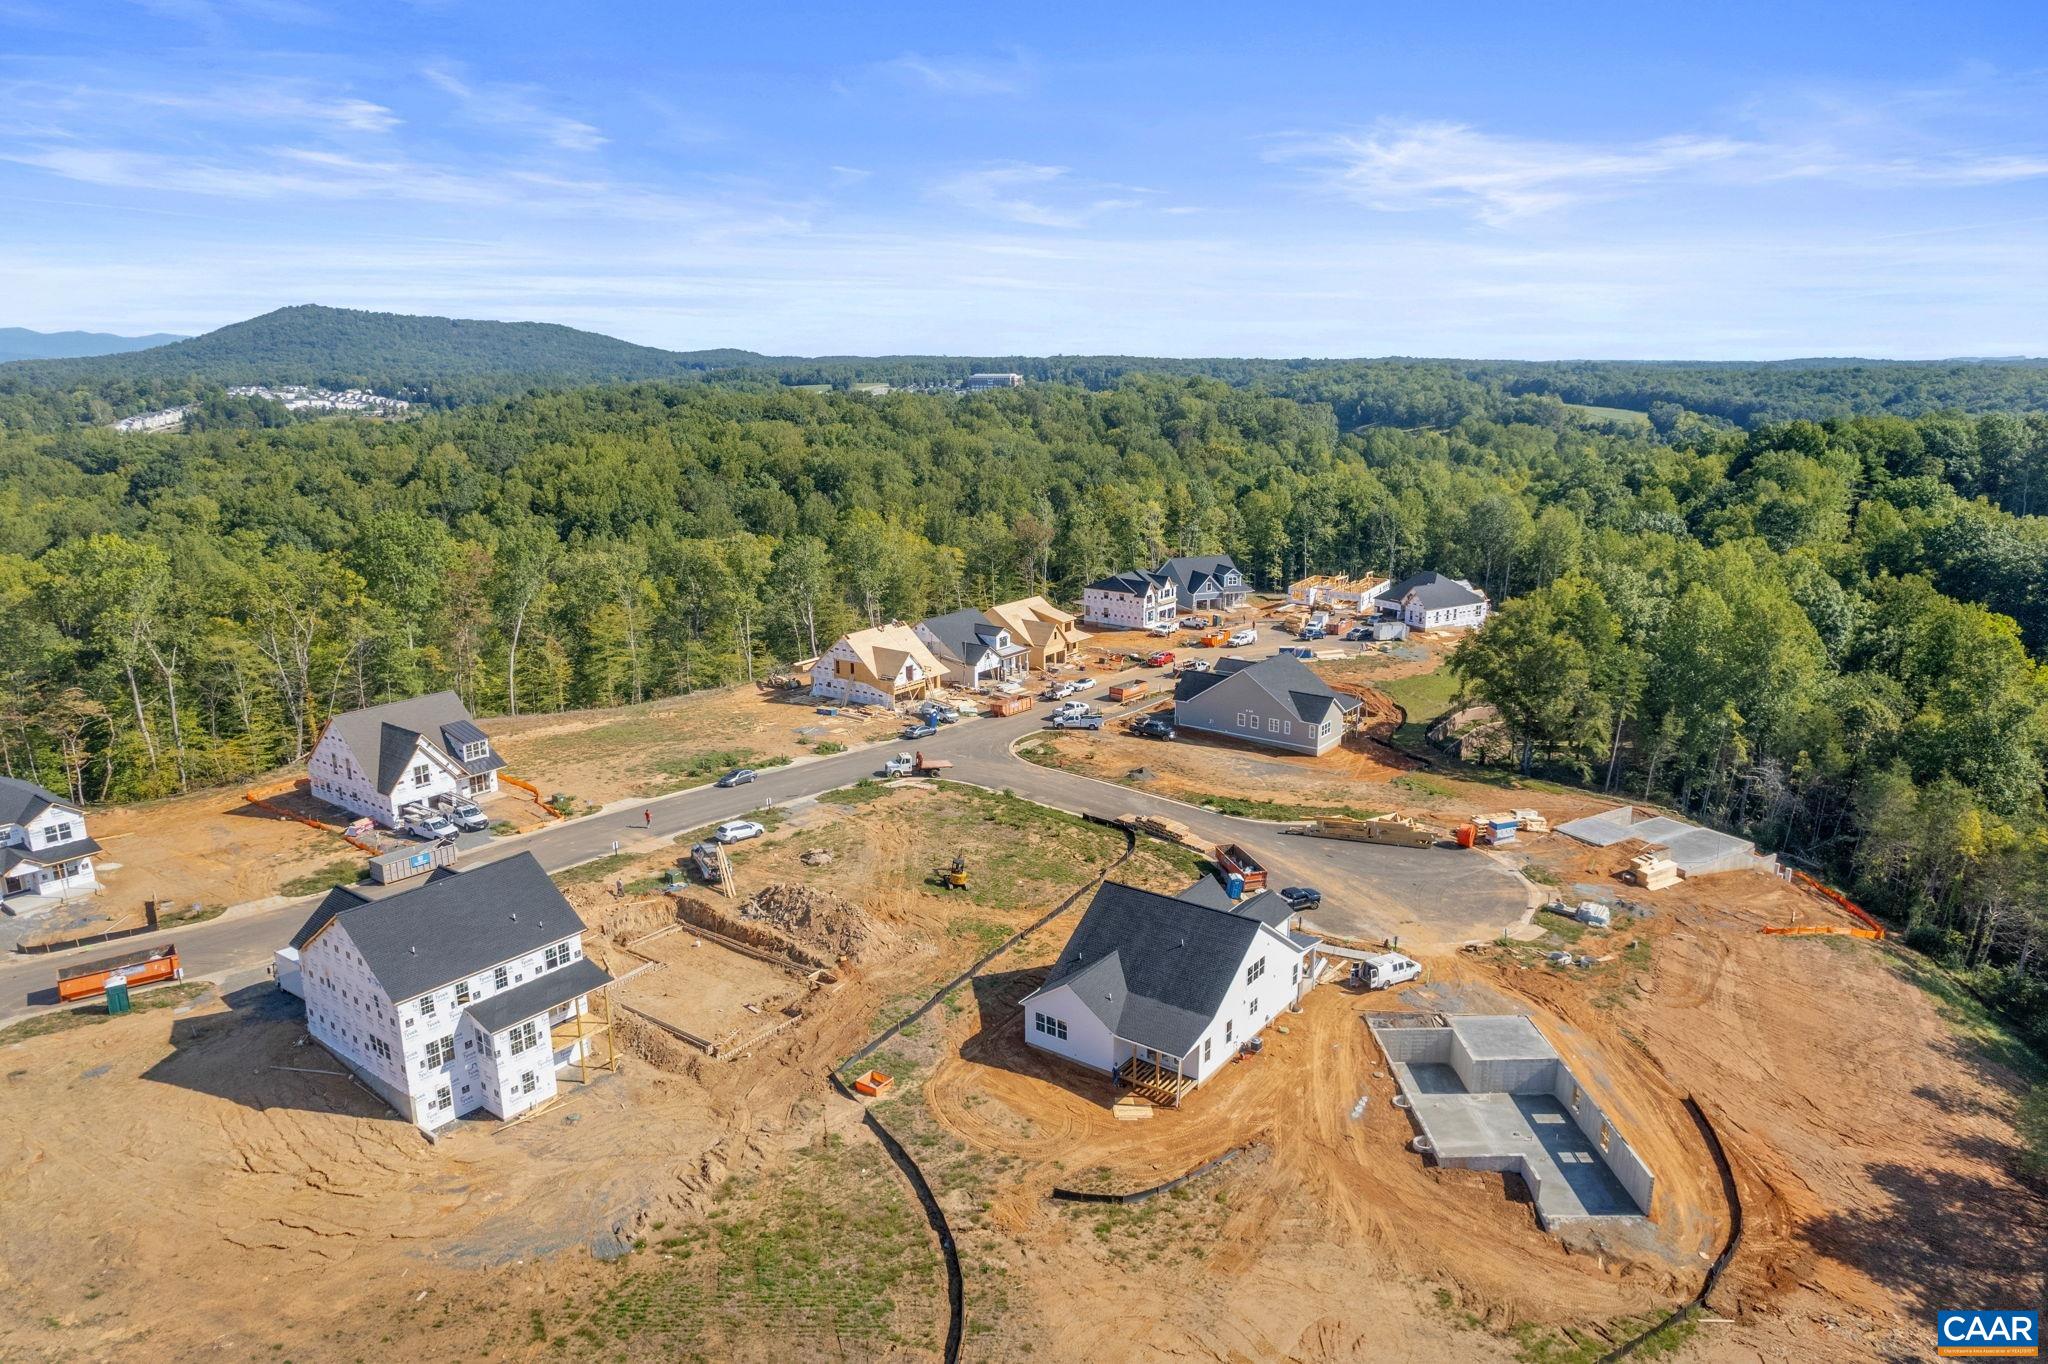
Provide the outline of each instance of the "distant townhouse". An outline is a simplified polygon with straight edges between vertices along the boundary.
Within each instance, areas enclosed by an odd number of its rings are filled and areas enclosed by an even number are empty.
[[[1156,572],[1171,581],[1176,591],[1178,610],[1185,613],[1213,613],[1234,611],[1242,607],[1249,594],[1247,581],[1230,556],[1223,555],[1177,557],[1167,560]]]
[[[954,686],[972,688],[1017,677],[1029,669],[1029,649],[1011,638],[1008,629],[972,609],[963,609],[922,621],[912,629],[943,666],[945,679]]]
[[[1023,374],[1012,372],[982,372],[971,374],[965,382],[965,391],[974,392],[995,389],[1010,389],[1023,387],[1025,381]]]
[[[32,782],[0,777],[0,900],[16,908],[35,898],[94,893],[98,886],[92,857],[102,849],[88,834],[83,811],[78,805]]]
[[[854,631],[840,639],[811,665],[813,696],[853,703],[889,706],[922,697],[943,682],[944,668],[925,641],[908,626],[896,623]]]
[[[1175,583],[1162,574],[1144,570],[1130,570],[1100,579],[1084,588],[1082,619],[1086,624],[1121,629],[1146,629],[1173,624],[1176,618],[1178,597]]]
[[[1210,877],[1176,898],[1111,881],[1101,884],[1042,986],[1022,1000],[1022,1024],[1027,1044],[1107,1075],[1155,1100],[1173,1103],[1227,1066],[1239,1050],[1307,992],[1317,975],[1319,940],[1296,931],[1293,907],[1273,892],[1232,903]]]
[[[1297,658],[1278,657],[1257,661],[1233,658],[1220,661],[1212,672],[1182,673],[1175,686],[1175,728],[1241,739],[1273,748],[1319,756],[1336,747],[1362,712],[1359,697],[1334,691]]]
[[[1077,619],[1073,614],[1051,605],[1042,595],[989,607],[986,618],[1007,630],[1011,637],[1027,646],[1030,666],[1039,670],[1068,663],[1086,639],[1086,634],[1077,627]]]
[[[531,1110],[556,1095],[558,1067],[597,1060],[592,1048],[608,1024],[590,1011],[590,1001],[612,978],[582,951],[585,925],[529,852],[466,871],[444,870],[416,887],[374,899],[349,887],[330,890],[280,956],[293,958],[310,1033],[407,1120],[430,1132],[480,1108],[503,1120]]]
[[[1490,602],[1486,595],[1467,581],[1432,572],[1419,573],[1390,586],[1381,595],[1381,609],[1390,613],[1413,629],[1474,628],[1483,625],[1490,611]]]
[[[476,798],[496,792],[503,761],[454,691],[443,692],[347,712],[330,719],[309,760],[310,791],[319,798],[393,829],[403,825],[402,810],[452,793]]]

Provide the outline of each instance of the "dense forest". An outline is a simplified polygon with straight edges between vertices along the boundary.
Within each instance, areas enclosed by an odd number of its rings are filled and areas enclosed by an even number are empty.
[[[447,685],[483,714],[605,705],[745,679],[816,650],[851,623],[918,616],[1034,590],[1071,600],[1092,576],[1180,551],[1228,550],[1266,588],[1304,571],[1441,569],[1482,583],[1503,609],[1454,663],[1470,692],[1500,708],[1532,769],[1679,807],[1825,870],[1910,929],[2048,1040],[2047,872],[2048,684],[2033,658],[2048,642],[2048,521],[2031,514],[2048,478],[2048,418],[2038,414],[1873,415],[1737,427],[1686,411],[1650,427],[1592,424],[1553,395],[1487,393],[1449,422],[1410,419],[1461,407],[1475,382],[1448,365],[1288,370],[1289,395],[1203,376],[1131,374],[1097,388],[1053,383],[970,397],[797,392],[768,382],[652,382],[496,399],[399,422],[331,420],[127,438],[89,427],[0,437],[0,766],[96,801],[139,799],[237,778],[297,759],[332,711]]]

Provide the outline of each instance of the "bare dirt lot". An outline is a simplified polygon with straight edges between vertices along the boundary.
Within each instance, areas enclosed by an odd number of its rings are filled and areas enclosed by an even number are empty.
[[[1932,1309],[1958,1299],[2034,1301],[2048,1250],[2048,1207],[2009,1176],[2020,1062],[1992,1027],[1883,944],[1762,936],[1763,923],[1831,921],[1832,910],[1769,878],[1735,872],[1644,895],[1610,880],[1621,853],[1531,837],[1522,854],[1556,884],[1611,889],[1649,909],[1597,931],[1542,914],[1544,940],[1428,956],[1425,980],[1392,995],[1358,996],[1328,985],[1181,1109],[1121,1122],[1104,1083],[1025,1048],[1017,1004],[1067,937],[1069,918],[1000,957],[874,1058],[903,1083],[879,1111],[924,1167],[954,1226],[965,1268],[970,1359],[1115,1358],[1553,1360],[1592,1358],[1691,1294],[1731,1223],[1718,1172],[1682,1101],[1695,1098],[1728,1152],[1747,1226],[1709,1322],[1688,1327],[1682,1359],[1788,1361],[1920,1358]],[[802,1017],[739,1061],[716,1060],[656,1029],[622,1024],[625,1067],[518,1126],[468,1121],[431,1146],[308,1044],[295,1005],[261,988],[0,1047],[0,1239],[0,1358],[87,1361],[146,1349],[153,1358],[936,1358],[945,1327],[944,1273],[915,1201],[824,1072],[995,943],[1082,887],[1124,847],[1115,832],[973,788],[909,783],[860,787],[796,809],[733,858],[741,897],[781,884],[832,892],[860,914],[860,945],[823,989],[739,953],[688,947],[687,926],[645,942],[676,1008],[755,1017],[791,991]],[[1431,1168],[1414,1152],[1362,1012],[1401,1008],[1528,1011],[1569,1058],[1659,1177],[1655,1227],[1645,1235],[1564,1241],[1542,1232],[1513,1179]],[[653,892],[680,846],[570,881],[595,955],[620,974],[639,962],[621,946],[675,920],[676,903]],[[1142,1206],[1053,1204],[1048,1190],[1148,1187],[1234,1149],[1234,1161]],[[1173,890],[1193,875],[1185,856],[1147,841],[1119,876]],[[960,852],[971,888],[946,892],[931,878]],[[1540,954],[1562,945],[1596,963],[1557,969]]]

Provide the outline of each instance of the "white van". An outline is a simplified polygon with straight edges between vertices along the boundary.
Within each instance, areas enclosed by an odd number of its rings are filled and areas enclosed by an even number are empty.
[[[1242,628],[1233,632],[1228,638],[1227,647],[1242,647],[1257,643],[1257,631],[1252,628]]]
[[[1384,989],[1418,978],[1421,973],[1420,963],[1399,953],[1387,953],[1374,956],[1353,964],[1351,980],[1369,990]]]

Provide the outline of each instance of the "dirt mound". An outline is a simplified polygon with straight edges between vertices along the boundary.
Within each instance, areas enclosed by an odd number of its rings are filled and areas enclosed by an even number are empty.
[[[839,956],[856,957],[869,936],[865,916],[855,906],[832,892],[792,883],[769,884],[739,906],[739,915],[746,920],[765,923],[799,940]]]

